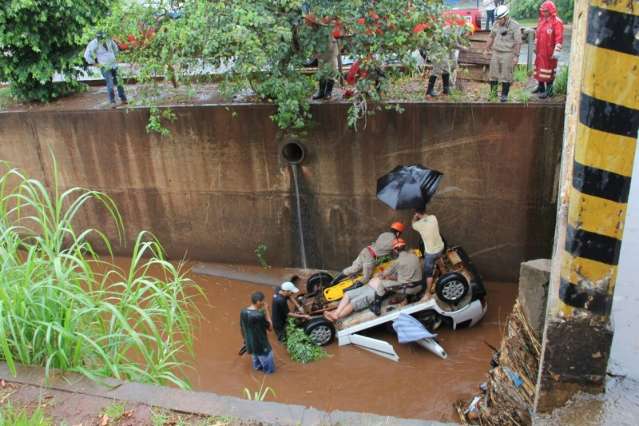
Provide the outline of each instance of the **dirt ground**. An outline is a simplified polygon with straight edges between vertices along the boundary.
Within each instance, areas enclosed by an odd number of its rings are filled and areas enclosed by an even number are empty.
[[[11,407],[15,410],[23,411],[30,415],[38,408],[42,409],[46,417],[55,425],[62,424],[73,426],[168,426],[174,425],[213,426],[229,426],[244,425],[249,426],[253,424],[244,422],[228,417],[205,417],[194,415],[174,412],[142,404],[135,404],[104,398],[8,382],[0,380],[0,413]]]
[[[130,101],[129,107],[145,106],[145,99],[151,98],[159,105],[201,105],[227,103],[236,104],[260,102],[249,89],[231,98],[223,96],[218,83],[197,84],[175,88],[166,83],[160,83],[153,90],[154,96],[148,95],[149,88],[136,85],[125,85],[125,90]],[[464,70],[460,69],[456,83],[450,96],[425,97],[426,79],[422,76],[405,76],[393,81],[384,97],[388,102],[436,102],[469,103],[500,102],[490,96],[488,83],[464,78]],[[86,91],[45,104],[35,103],[18,103],[8,96],[8,88],[0,88],[0,111],[60,111],[110,108],[105,86],[88,86]],[[520,76],[519,81],[515,81],[511,88],[509,102],[520,103],[561,103],[566,97],[558,95],[550,99],[541,100],[530,93],[535,85],[534,80]],[[312,101],[313,103],[348,102],[344,97],[345,88],[336,85],[332,99],[327,101]],[[436,91],[441,92],[441,79],[437,80]]]

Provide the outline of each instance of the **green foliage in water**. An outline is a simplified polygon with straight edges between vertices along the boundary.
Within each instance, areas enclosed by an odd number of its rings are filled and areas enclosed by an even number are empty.
[[[264,380],[259,389],[252,392],[249,388],[244,388],[243,391],[244,395],[247,400],[260,401],[264,401],[269,394],[276,396],[274,389],[269,386],[264,387]]]
[[[569,72],[569,68],[567,65],[563,65],[559,70],[556,76],[553,86],[553,90],[555,94],[562,95],[566,95],[567,91]]]
[[[111,0],[6,0],[0,8],[0,81],[9,81],[12,95],[20,100],[37,101],[48,101],[78,90],[81,86],[74,78],[79,74],[82,63],[81,57],[86,41],[83,37],[84,29],[91,29],[99,18],[106,16]],[[67,79],[63,82],[53,83],[53,77],[56,72],[60,73]]]
[[[304,331],[304,330],[297,326],[292,318],[289,318],[286,330],[286,348],[292,360],[301,363],[308,363],[318,360],[327,356],[326,350],[314,343]]]
[[[29,178],[17,169],[6,170],[0,177],[0,357],[15,375],[16,363],[43,366],[48,377],[53,368],[80,373],[93,380],[107,377],[151,383],[176,385],[186,389],[189,384],[178,375],[183,366],[183,353],[192,354],[193,317],[197,312],[192,300],[198,293],[198,287],[184,275],[181,265],[175,266],[166,260],[162,246],[148,233],[140,233],[133,246],[130,267],[123,269],[97,256],[92,241],[97,241],[110,252],[111,244],[104,234],[94,229],[78,229],[74,225],[89,203],[92,208],[103,208],[114,221],[116,230],[121,234],[123,230],[122,220],[113,200],[103,193],[81,188],[59,189],[56,167],[50,191],[41,181]]]

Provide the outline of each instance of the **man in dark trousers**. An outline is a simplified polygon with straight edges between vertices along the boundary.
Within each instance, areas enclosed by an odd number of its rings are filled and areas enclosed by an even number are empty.
[[[240,316],[240,323],[242,334],[247,352],[252,355],[252,363],[254,369],[269,374],[276,372],[272,348],[267,337],[267,331],[272,330],[272,324],[264,299],[264,293],[257,291],[251,295],[251,305],[246,308],[242,309]]]
[[[295,275],[289,281],[282,283],[276,292],[273,297],[271,316],[274,330],[279,341],[282,342],[286,339],[286,328],[289,317],[311,319],[309,315],[304,314],[301,307],[297,302],[294,296],[300,291],[296,285],[299,280],[299,276]],[[297,312],[290,312],[289,301],[295,306]]]

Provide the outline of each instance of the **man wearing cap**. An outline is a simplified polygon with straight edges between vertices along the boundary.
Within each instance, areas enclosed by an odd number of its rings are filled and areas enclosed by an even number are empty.
[[[368,283],[372,276],[375,266],[376,259],[389,255],[392,251],[392,247],[393,241],[401,235],[406,227],[400,222],[395,222],[390,225],[390,230],[379,235],[375,242],[361,250],[359,254],[350,267],[345,268],[330,284],[335,284],[348,277],[362,272],[362,277],[359,281],[364,284]]]
[[[273,324],[273,328],[279,341],[282,342],[286,339],[286,327],[289,317],[309,319],[312,317],[303,313],[302,309],[294,297],[299,291],[298,287],[294,284],[300,279],[295,274],[289,281],[282,283],[276,292],[273,297],[271,319]],[[297,312],[290,312],[289,301],[295,306]]]
[[[402,238],[398,238],[393,241],[393,251],[397,256],[397,258],[389,269],[378,275],[369,282],[368,285],[352,290],[346,291],[336,310],[324,313],[324,316],[331,321],[335,321],[345,317],[354,312],[360,311],[370,306],[373,311],[376,315],[380,315],[382,298],[386,293],[388,288],[409,284],[421,282],[423,277],[421,263],[418,257],[414,254],[406,250],[406,243]],[[410,294],[410,288],[406,291]]]
[[[491,31],[490,38],[485,53],[492,50],[489,72],[490,89],[493,94],[497,95],[498,83],[502,82],[502,93],[500,99],[501,103],[508,100],[509,89],[513,79],[513,70],[518,61],[522,41],[520,25],[513,19],[509,17],[509,6],[501,5],[496,8],[496,23]]]
[[[128,103],[122,84],[118,82],[116,56],[119,50],[116,43],[102,31],[99,31],[94,39],[88,44],[84,53],[84,58],[89,65],[98,65],[103,76],[106,82],[109,99],[112,108],[116,108],[114,89],[116,85],[119,98],[124,105]]]

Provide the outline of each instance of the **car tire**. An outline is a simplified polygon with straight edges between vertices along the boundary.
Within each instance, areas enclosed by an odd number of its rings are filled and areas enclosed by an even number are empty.
[[[450,304],[455,304],[462,300],[469,290],[469,285],[466,279],[462,274],[455,272],[451,272],[442,276],[437,280],[436,287],[436,293],[440,300]]]
[[[309,321],[304,328],[305,333],[309,336],[312,341],[319,346],[326,346],[332,342],[336,334],[334,325],[329,321],[324,318],[316,318]]]
[[[319,272],[314,274],[309,277],[306,283],[306,290],[307,294],[311,294],[316,292],[320,289],[324,289],[330,286],[333,279],[331,275],[325,272]]]

